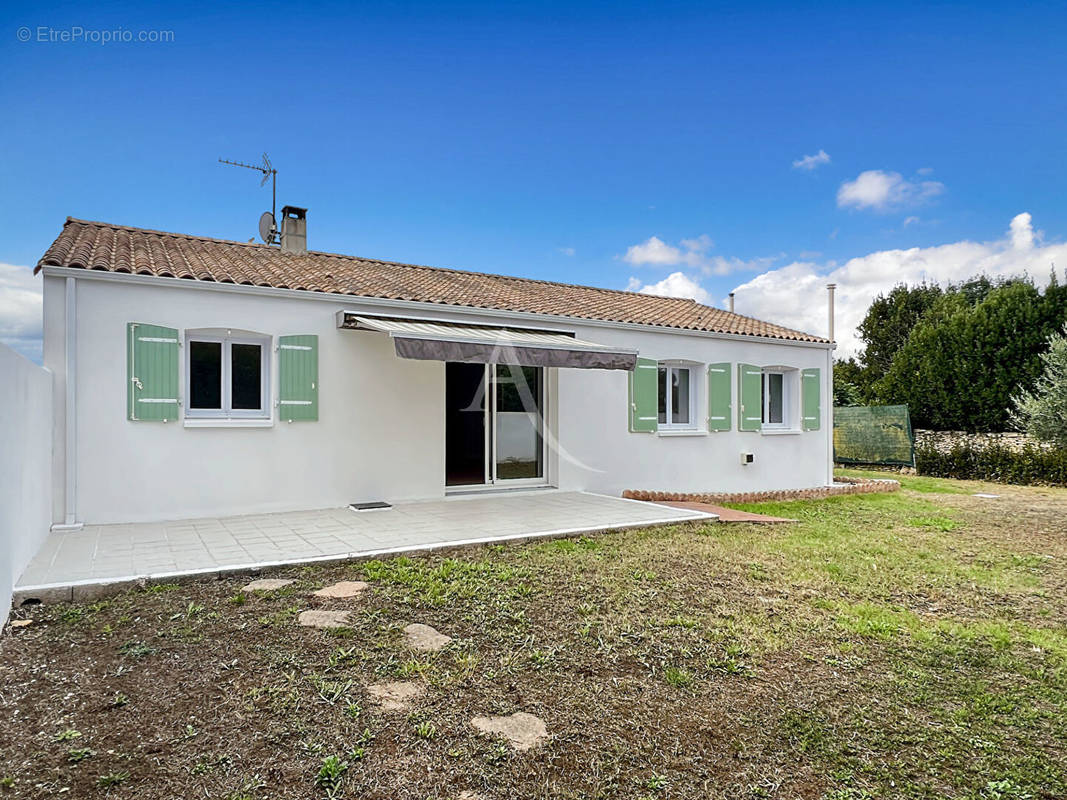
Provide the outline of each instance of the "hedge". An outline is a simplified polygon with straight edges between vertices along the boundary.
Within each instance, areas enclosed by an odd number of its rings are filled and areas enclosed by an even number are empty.
[[[1027,485],[1054,485],[1067,486],[1067,449],[1047,449],[1027,444],[1018,449],[1010,449],[998,443],[979,444],[968,442],[956,444],[949,449],[941,449],[928,445],[917,445],[915,452],[917,474],[926,476],[988,481]]]

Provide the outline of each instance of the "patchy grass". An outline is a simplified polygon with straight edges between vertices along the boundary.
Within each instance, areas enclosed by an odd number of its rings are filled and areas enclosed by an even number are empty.
[[[1067,490],[1012,487],[904,476],[900,493],[741,506],[748,510],[799,519],[793,526],[686,525],[526,544],[472,548],[453,554],[304,567],[284,571],[297,582],[278,592],[241,592],[245,578],[150,587],[101,602],[28,608],[38,623],[0,639],[0,713],[6,723],[0,745],[0,797],[210,797],[257,800],[274,797],[454,798],[467,789],[489,798],[810,798],[814,800],[1059,798],[1067,795],[1067,543],[1064,536]],[[525,754],[471,728],[471,716],[507,716],[519,710],[544,718],[551,739]],[[367,693],[368,684],[412,680],[425,687],[409,711],[384,713]],[[452,646],[438,653],[413,653],[402,646],[402,626],[417,620],[453,636]],[[298,628],[294,617],[306,608],[349,608],[349,626],[329,632]],[[353,601],[309,597],[311,589],[339,579],[367,579],[373,588]],[[982,490],[1002,495],[993,501],[972,496]]]

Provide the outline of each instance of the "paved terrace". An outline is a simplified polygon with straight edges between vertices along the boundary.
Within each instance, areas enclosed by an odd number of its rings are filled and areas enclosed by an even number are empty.
[[[133,581],[256,569],[274,566],[419,551],[468,544],[552,536],[717,518],[705,512],[582,492],[541,491],[490,495],[467,495],[443,500],[400,504],[388,510],[356,512],[343,508],[135,524],[87,525],[80,531],[52,533],[15,586],[15,604],[27,599],[58,600],[93,596],[109,585]]]

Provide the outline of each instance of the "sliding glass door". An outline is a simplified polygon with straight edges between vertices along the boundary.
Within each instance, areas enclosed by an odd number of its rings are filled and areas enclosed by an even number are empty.
[[[542,484],[545,479],[545,448],[544,431],[545,385],[543,368],[508,365],[446,363],[446,486],[457,486]]]

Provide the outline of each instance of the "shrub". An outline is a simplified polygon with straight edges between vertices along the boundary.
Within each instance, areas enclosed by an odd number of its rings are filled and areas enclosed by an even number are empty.
[[[1039,440],[1060,447],[1067,447],[1067,335],[1054,335],[1049,340],[1049,350],[1041,356],[1045,371],[1033,391],[1023,391],[1014,398],[1015,408],[1012,418],[1017,427]]]
[[[1056,485],[1067,486],[1067,449],[1044,448],[1028,444],[1016,451],[996,442],[985,444],[968,442],[958,443],[948,450],[940,450],[930,445],[917,446],[915,452],[917,473],[927,476],[1030,485]]]

